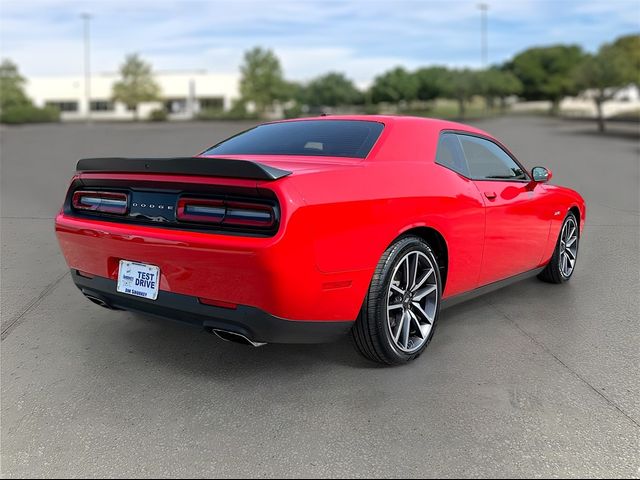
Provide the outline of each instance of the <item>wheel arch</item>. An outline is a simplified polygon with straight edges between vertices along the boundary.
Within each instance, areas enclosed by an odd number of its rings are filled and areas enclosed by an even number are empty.
[[[390,243],[393,243],[403,236],[414,235],[426,241],[431,248],[438,263],[442,281],[442,290],[444,291],[446,284],[449,260],[447,243],[444,237],[439,231],[432,227],[428,226],[420,226],[406,229]]]
[[[580,227],[581,223],[581,213],[579,207],[576,205],[572,205],[574,206],[570,207],[569,212],[573,213],[575,215],[578,222],[578,226]]]

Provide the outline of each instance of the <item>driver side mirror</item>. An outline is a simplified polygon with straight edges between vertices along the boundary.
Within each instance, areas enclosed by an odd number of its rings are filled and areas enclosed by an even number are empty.
[[[538,166],[532,169],[532,177],[534,182],[541,183],[545,183],[549,181],[552,177],[552,171],[544,167]]]

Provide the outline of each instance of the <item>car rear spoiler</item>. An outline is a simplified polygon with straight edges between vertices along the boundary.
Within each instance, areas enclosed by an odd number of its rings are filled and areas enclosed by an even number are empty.
[[[158,173],[226,177],[272,181],[289,175],[293,172],[246,160],[199,157],[149,158],[131,158],[115,157],[113,158],[89,158],[79,160],[76,167],[78,173],[86,172],[133,173]]]

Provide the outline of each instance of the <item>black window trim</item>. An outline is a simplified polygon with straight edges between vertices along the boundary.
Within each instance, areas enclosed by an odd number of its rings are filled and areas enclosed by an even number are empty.
[[[441,164],[434,160],[435,163],[470,180],[477,181],[493,181],[504,182],[529,183],[532,181],[531,177],[528,171],[508,149],[508,148],[498,141],[488,136],[473,132],[463,130],[445,129],[440,132],[438,139],[438,145],[443,134],[451,134],[469,136],[479,138],[490,142],[497,146],[521,168],[527,178],[525,179],[502,179],[476,178],[471,176],[471,170],[463,149],[463,153],[469,172],[469,176],[463,174],[446,166]],[[436,157],[437,155],[437,147],[436,149]]]

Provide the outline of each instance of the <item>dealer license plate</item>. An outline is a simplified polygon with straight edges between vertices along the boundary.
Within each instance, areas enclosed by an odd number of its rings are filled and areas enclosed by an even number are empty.
[[[120,260],[119,265],[117,291],[123,293],[152,300],[157,299],[159,289],[160,271],[159,267],[152,265],[129,261],[124,260]]]

